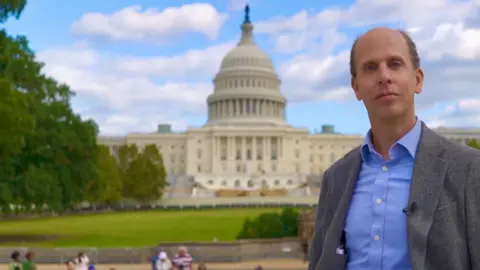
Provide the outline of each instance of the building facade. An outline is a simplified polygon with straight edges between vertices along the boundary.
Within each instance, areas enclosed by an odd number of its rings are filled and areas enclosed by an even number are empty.
[[[188,128],[184,133],[173,133],[169,125],[159,125],[156,133],[132,133],[122,137],[100,137],[99,142],[109,146],[113,154],[121,144],[135,144],[140,148],[148,144],[156,144],[161,153],[169,175],[185,175],[193,178],[195,183],[208,190],[231,189],[240,189],[244,190],[264,188],[279,189],[295,189],[305,184],[308,176],[322,174],[330,165],[352,149],[361,144],[363,140],[363,135],[347,135],[335,133],[333,126],[323,126],[321,132],[313,134],[306,128],[296,128],[289,125],[285,116],[287,101],[280,90],[281,82],[268,55],[254,43],[253,28],[247,14],[245,21],[241,26],[242,36],[236,47],[225,56],[213,81],[213,93],[207,98],[208,119],[205,125],[199,128]],[[439,130],[458,140],[480,137],[478,131],[460,133],[446,129]]]

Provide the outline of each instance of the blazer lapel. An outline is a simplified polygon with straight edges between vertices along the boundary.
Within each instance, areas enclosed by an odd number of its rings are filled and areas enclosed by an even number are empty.
[[[447,168],[447,165],[443,156],[445,151],[441,141],[441,137],[427,127],[422,122],[422,133],[416,154],[415,165],[410,189],[409,202],[408,207],[411,207],[412,214],[407,220],[407,230],[410,258],[412,263],[413,269],[424,269],[428,233],[433,220],[434,213],[440,196]]]
[[[332,229],[332,235],[339,245],[344,231],[345,223],[346,219],[355,187],[358,177],[359,172],[361,167],[361,160],[360,147],[359,150],[354,152],[351,156],[349,156],[345,162],[348,163],[347,170],[341,171],[336,172],[335,179],[337,181],[342,181],[342,179],[345,179],[345,185],[337,185],[337,187],[343,187],[343,189],[336,190],[341,197],[337,210],[333,218],[331,227]]]
[[[360,169],[361,163],[360,147],[345,158],[342,168],[347,168],[349,169],[335,171],[335,172],[330,180],[336,181],[333,185],[332,196],[340,199],[330,226],[326,233],[325,244],[322,256],[316,266],[315,270],[324,269],[333,270],[346,268],[347,259],[346,255],[337,254],[337,248],[346,243],[341,243],[341,239],[344,232],[345,221],[349,208],[353,193]]]

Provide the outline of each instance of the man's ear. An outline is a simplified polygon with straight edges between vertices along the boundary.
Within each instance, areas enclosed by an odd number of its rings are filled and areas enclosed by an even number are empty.
[[[356,97],[359,102],[360,100],[361,102],[362,98],[359,91],[356,78],[355,76],[351,76],[351,87],[353,90]]]
[[[414,90],[416,94],[420,94],[422,90],[423,86],[424,78],[424,73],[422,69],[423,68],[419,68],[415,71],[415,75],[416,83],[415,88]]]

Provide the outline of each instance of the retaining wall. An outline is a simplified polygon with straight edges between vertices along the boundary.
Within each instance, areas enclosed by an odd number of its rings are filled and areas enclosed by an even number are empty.
[[[298,238],[283,238],[285,239],[253,240],[245,240],[230,242],[217,242],[171,243],[165,243],[158,246],[162,248],[171,256],[175,253],[179,245],[186,246],[196,262],[238,262],[256,260],[295,259],[299,259],[303,258],[302,246]],[[159,247],[136,248],[39,248],[11,247],[13,248],[0,248],[0,263],[8,263],[10,255],[13,250],[17,250],[24,254],[27,250],[35,252],[36,256],[35,260],[39,263],[61,263],[76,256],[80,252],[85,252],[93,263],[107,264],[124,264],[128,263],[135,264],[148,262],[151,257]]]

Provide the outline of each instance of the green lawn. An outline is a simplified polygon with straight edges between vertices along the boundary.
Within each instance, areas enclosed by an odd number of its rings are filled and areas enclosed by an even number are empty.
[[[0,221],[0,246],[60,247],[133,247],[152,246],[162,242],[197,241],[211,241],[215,238],[219,241],[225,241],[234,240],[236,235],[240,230],[244,219],[249,216],[255,216],[261,213],[281,211],[280,209],[244,208],[234,209],[195,210],[181,211],[165,211],[129,212],[101,214],[82,216],[71,216],[35,219],[30,220]],[[52,236],[47,240],[25,240],[29,237],[39,236]],[[17,240],[19,236],[23,240]]]

